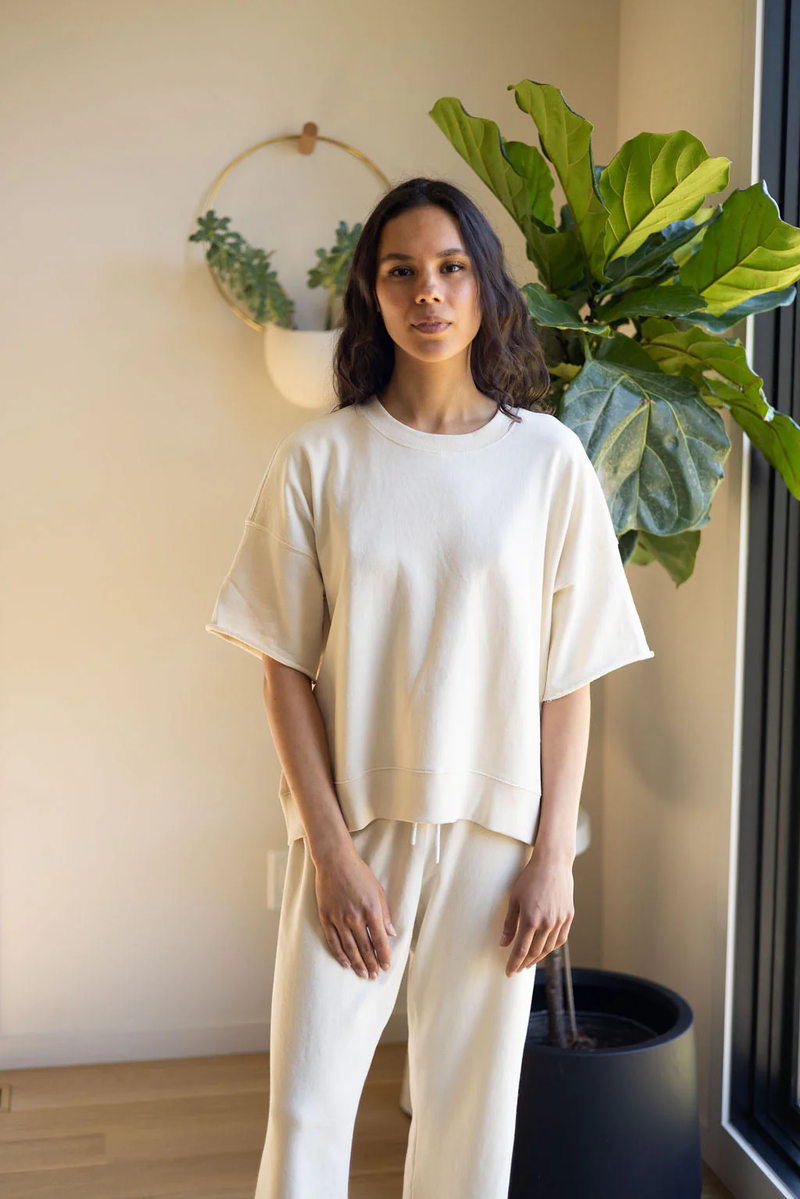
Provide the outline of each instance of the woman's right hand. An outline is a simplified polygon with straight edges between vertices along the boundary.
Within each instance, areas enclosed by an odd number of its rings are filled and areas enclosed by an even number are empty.
[[[378,978],[378,967],[388,970],[391,964],[389,935],[396,935],[382,885],[352,845],[352,852],[348,849],[326,857],[316,863],[316,896],[320,920],[331,952],[344,967],[350,967],[363,978]]]

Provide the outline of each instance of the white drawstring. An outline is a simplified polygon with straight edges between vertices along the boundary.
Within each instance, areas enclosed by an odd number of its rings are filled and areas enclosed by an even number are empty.
[[[441,826],[438,822],[435,826],[436,830],[436,851],[435,860],[438,865],[440,859],[440,842]],[[416,844],[416,839],[418,822],[413,822],[411,841],[412,845]]]

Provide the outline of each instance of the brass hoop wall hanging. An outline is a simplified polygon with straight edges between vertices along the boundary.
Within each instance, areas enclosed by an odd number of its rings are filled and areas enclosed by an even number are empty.
[[[300,134],[287,134],[269,138],[247,149],[231,161],[216,178],[209,189],[203,202],[202,210],[204,214],[210,209],[224,181],[240,162],[258,150],[276,143],[288,141],[298,141],[298,152],[307,155],[312,153],[317,142],[325,142],[343,149],[361,161],[376,176],[387,190],[390,186],[389,179],[372,160],[354,147],[342,141],[317,134],[318,126],[312,122],[307,122]],[[252,328],[264,331],[267,326],[254,320],[246,313],[227,295],[210,263],[206,262],[214,284],[222,297],[235,314]],[[204,251],[208,246],[203,241]]]

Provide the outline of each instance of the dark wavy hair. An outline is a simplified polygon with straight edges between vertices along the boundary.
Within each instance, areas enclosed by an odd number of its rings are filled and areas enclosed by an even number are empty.
[[[460,189],[446,180],[416,177],[400,182],[381,198],[370,214],[357,241],[343,299],[343,326],[334,352],[333,389],[338,400],[334,411],[355,403],[364,403],[387,386],[394,368],[395,347],[379,312],[376,291],[378,245],[385,223],[409,208],[437,205],[449,213],[457,223],[476,272],[481,324],[471,344],[470,362],[472,377],[479,391],[495,400],[504,413],[516,421],[522,419],[509,410],[515,407],[554,413],[554,407],[547,402],[551,383],[542,346],[523,297],[508,271],[501,241],[480,208]]]

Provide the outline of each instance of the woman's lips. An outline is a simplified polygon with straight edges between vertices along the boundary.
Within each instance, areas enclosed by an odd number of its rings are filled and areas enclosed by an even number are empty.
[[[435,321],[437,322],[422,322],[414,324],[412,327],[424,333],[437,333],[449,327],[449,322]]]

